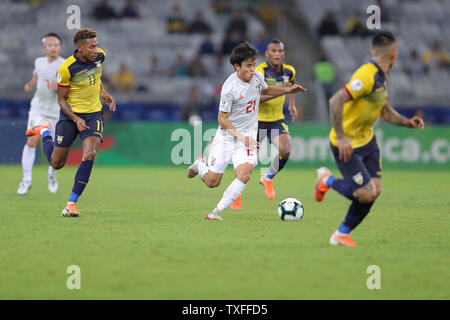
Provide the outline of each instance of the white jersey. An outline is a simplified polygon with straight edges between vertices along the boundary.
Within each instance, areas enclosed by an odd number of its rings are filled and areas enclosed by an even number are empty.
[[[229,76],[222,86],[220,105],[219,110],[223,112],[230,113],[228,119],[239,132],[246,136],[248,135],[256,137],[258,126],[258,121],[257,117],[258,113],[261,91],[266,89],[268,86],[265,82],[262,74],[256,71],[255,71],[251,81],[247,83],[240,80],[235,72]],[[218,135],[220,133],[228,139],[233,137],[228,133],[219,125]]]
[[[47,57],[40,57],[35,60],[33,74],[38,79],[35,93],[31,102],[30,112],[47,116],[49,117],[58,118],[60,108],[57,99],[57,92],[51,88],[51,82],[57,82],[57,77],[58,71],[61,65],[66,59],[59,57],[50,64]]]

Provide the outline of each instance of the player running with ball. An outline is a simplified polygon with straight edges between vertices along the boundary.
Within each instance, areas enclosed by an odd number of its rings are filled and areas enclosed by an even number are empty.
[[[47,126],[34,127],[26,131],[26,136],[40,135],[43,139],[43,146],[44,152],[51,166],[57,170],[64,167],[72,144],[79,134],[82,143],[83,153],[82,162],[76,173],[73,189],[66,206],[62,212],[62,216],[75,217],[80,216],[80,212],[76,209],[76,203],[83,192],[89,180],[94,162],[96,151],[103,140],[103,117],[100,96],[109,106],[110,110],[115,111],[115,101],[103,88],[101,77],[106,53],[98,47],[97,35],[94,30],[85,28],[78,31],[74,37],[74,43],[77,48],[73,54],[61,64],[58,74],[58,101],[61,109],[59,121],[56,126],[56,138],[54,142]]]
[[[230,62],[236,70],[225,82],[222,87],[218,118],[219,127],[211,146],[207,164],[202,156],[188,168],[187,177],[192,178],[199,174],[202,180],[209,188],[218,187],[230,159],[233,163],[236,175],[234,180],[225,191],[222,198],[212,212],[207,215],[204,219],[213,220],[223,220],[221,214],[227,208],[240,196],[249,180],[254,167],[257,163],[257,150],[260,144],[256,141],[258,128],[258,121],[257,117],[260,98],[261,94],[276,95],[295,93],[307,90],[297,84],[287,87],[270,87],[265,83],[263,75],[255,71],[258,52],[248,42],[244,42],[233,49],[230,58]]]
[[[391,69],[397,58],[397,41],[390,32],[381,32],[373,38],[371,52],[371,59],[354,73],[350,81],[330,99],[330,118],[333,127],[330,134],[331,149],[338,167],[344,178],[336,178],[326,167],[319,168],[314,194],[317,201],[322,201],[327,190],[331,188],[352,201],[344,221],[332,235],[329,244],[355,247],[356,245],[349,235],[366,217],[375,201],[381,193],[381,158],[372,125],[380,117],[390,123],[411,128],[424,128],[423,120],[417,116],[407,119],[396,112],[389,104],[388,97],[387,73]]]

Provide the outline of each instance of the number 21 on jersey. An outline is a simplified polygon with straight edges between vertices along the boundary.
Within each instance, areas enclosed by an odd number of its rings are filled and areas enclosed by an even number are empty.
[[[252,112],[256,110],[256,100],[252,100],[254,101],[249,101],[247,104],[246,112],[247,114]]]

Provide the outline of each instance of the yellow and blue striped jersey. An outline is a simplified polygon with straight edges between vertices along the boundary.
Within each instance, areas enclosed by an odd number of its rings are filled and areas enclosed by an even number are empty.
[[[264,62],[257,66],[255,70],[263,74],[265,81],[268,86],[272,86],[281,87],[285,85],[294,81],[296,73],[295,68],[287,64],[283,64],[280,72],[276,72],[275,68],[273,68],[268,62]],[[285,118],[283,112],[283,108],[285,100],[285,95],[280,96],[259,104],[258,120],[266,122],[272,122],[280,120]]]
[[[388,99],[387,75],[378,65],[375,61],[371,60],[362,66],[353,74],[350,81],[343,87],[350,100],[344,104],[343,117],[343,127],[345,135],[351,142],[353,148],[362,147],[371,141],[374,135],[373,128],[374,122],[379,118],[380,114]],[[329,137],[332,144],[337,147],[337,138],[334,128],[332,128]]]
[[[102,64],[107,54],[102,49],[98,48],[98,54],[94,62],[86,63],[79,59],[76,55],[77,50],[75,50],[74,54],[63,62],[59,69],[58,76],[58,86],[65,87],[69,87],[68,104],[72,106],[72,111],[76,113],[90,113],[97,112],[102,110],[102,105],[100,99],[100,84],[102,72]]]

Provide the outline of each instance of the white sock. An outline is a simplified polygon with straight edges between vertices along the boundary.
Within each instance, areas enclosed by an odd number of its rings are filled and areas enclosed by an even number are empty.
[[[32,180],[32,169],[35,159],[36,152],[36,148],[29,147],[29,146],[25,144],[22,155],[22,159],[23,177],[23,181],[31,182]]]
[[[198,170],[200,177],[204,178],[203,177],[209,170],[207,166],[204,162],[199,162],[198,166]]]
[[[55,178],[56,176],[56,170],[51,166],[49,166],[48,171],[48,177]]]
[[[228,187],[225,191],[222,198],[217,205],[217,209],[221,212],[227,208],[240,196],[244,189],[246,185],[246,184],[237,179],[235,179]]]
[[[41,137],[45,131],[49,131],[49,129],[47,128],[42,128],[40,131]]]

